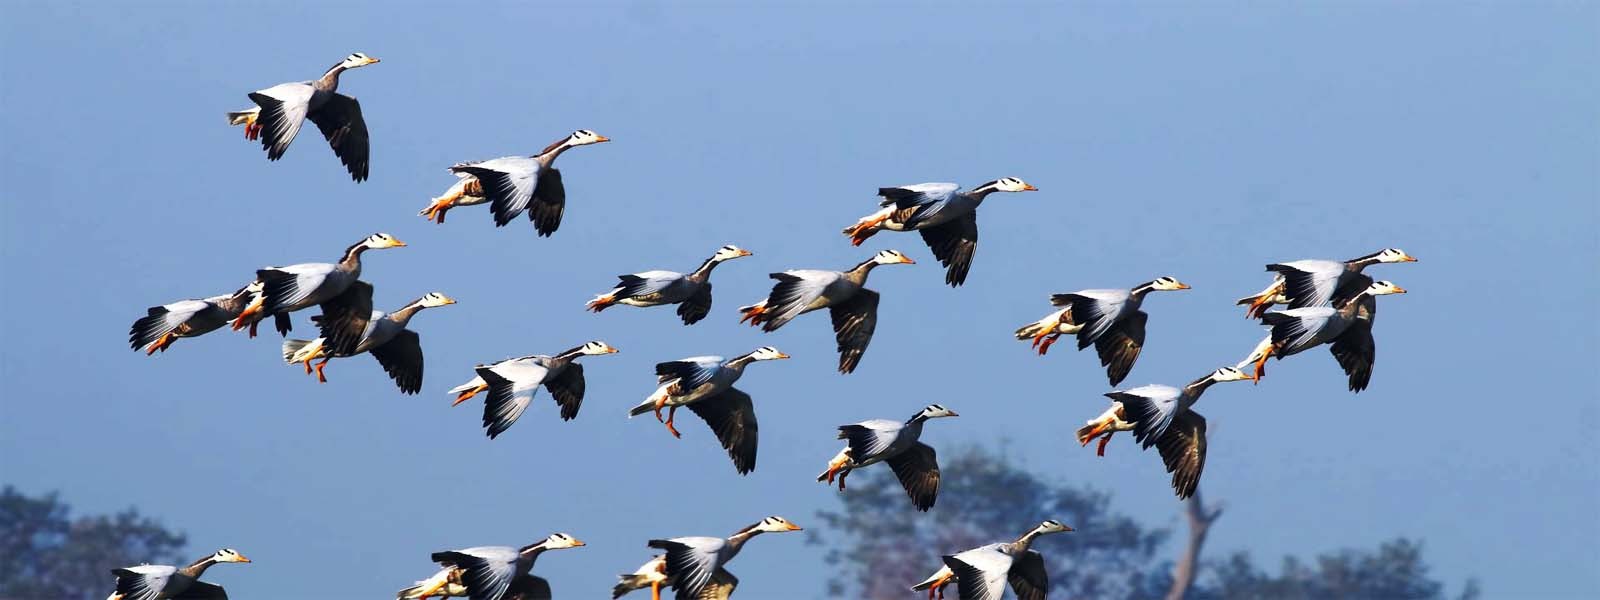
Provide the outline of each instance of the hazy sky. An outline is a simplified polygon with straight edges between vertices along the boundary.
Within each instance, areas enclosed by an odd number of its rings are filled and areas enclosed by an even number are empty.
[[[197,2],[129,5],[6,2],[0,25],[0,174],[9,185],[2,233],[0,478],[32,494],[56,489],[81,512],[137,507],[190,534],[192,554],[234,546],[257,562],[208,574],[237,597],[381,597],[431,572],[431,550],[528,542],[566,530],[591,545],[541,558],[538,569],[563,597],[596,597],[649,556],[649,537],[726,534],[771,513],[813,528],[838,493],[811,480],[838,448],[832,427],[868,418],[902,418],[935,401],[963,415],[927,432],[934,447],[1010,442],[1011,456],[1045,477],[1113,492],[1115,509],[1153,526],[1182,526],[1160,459],[1121,436],[1103,459],[1073,442],[1071,431],[1104,408],[1105,377],[1091,351],[1034,356],[1010,331],[1050,310],[1047,294],[1176,276],[1195,289],[1151,297],[1149,343],[1126,385],[1185,382],[1242,357],[1262,334],[1232,303],[1266,283],[1263,263],[1304,258],[1349,258],[1397,245],[1422,262],[1373,268],[1412,293],[1383,299],[1372,389],[1352,396],[1324,350],[1272,364],[1268,380],[1212,388],[1200,407],[1213,426],[1204,491],[1229,508],[1207,546],[1216,555],[1242,548],[1265,560],[1417,536],[1443,581],[1478,577],[1491,597],[1575,597],[1600,592],[1600,463],[1596,453],[1597,247],[1600,9],[1583,3],[1092,4],[1021,6],[638,4],[581,6],[276,3],[251,9]],[[401,396],[370,357],[335,361],[323,386],[280,362],[277,337],[216,332],[149,359],[126,348],[127,326],[150,305],[232,291],[263,265],[336,260],[344,247],[379,230],[411,245],[366,255],[378,307],[391,309],[434,289],[461,301],[415,318],[428,358],[423,395]],[[703,424],[687,413],[682,441],[624,411],[653,389],[652,363],[696,354],[735,354],[769,343],[796,359],[753,366],[739,386],[754,396],[763,429],[758,470],[740,478]],[[371,180],[356,186],[310,126],[277,164],[223,121],[256,88],[312,78],[354,50],[384,61],[345,75],[341,91],[360,98],[373,138]],[[838,376],[827,316],[810,315],[766,336],[737,324],[735,307],[765,296],[771,270],[847,267],[881,248],[899,248],[921,264],[875,271],[870,285],[884,295],[876,338],[855,375]],[[981,210],[982,243],[966,287],[950,290],[919,235],[885,233],[856,249],[838,231],[875,207],[875,187],[926,181],[977,182],[1017,175],[1043,191],[994,197]],[[532,153],[578,127],[615,138],[561,157],[570,203],[560,232],[540,240],[525,220],[497,230],[483,207],[458,208],[438,227],[415,213],[454,180],[444,169],[456,161]],[[623,353],[588,359],[588,398],[577,421],[560,422],[546,392],[515,427],[492,443],[479,428],[480,404],[452,408],[445,390],[471,376],[472,364],[568,347],[603,338]],[[712,316],[686,329],[669,308],[583,313],[582,304],[624,272],[690,268],[727,242],[756,253],[718,268]],[[760,538],[733,565],[749,598],[821,597],[824,553],[797,535]]]

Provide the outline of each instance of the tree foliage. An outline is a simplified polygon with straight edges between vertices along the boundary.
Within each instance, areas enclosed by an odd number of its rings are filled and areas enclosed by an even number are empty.
[[[889,468],[869,468],[851,476],[849,489],[840,495],[841,509],[818,513],[828,527],[808,540],[829,547],[825,559],[842,576],[828,580],[826,596],[883,600],[916,598],[908,588],[941,567],[939,556],[994,542],[1011,540],[1046,518],[1058,518],[1078,531],[1040,538],[1035,547],[1046,557],[1053,598],[1162,599],[1173,582],[1173,560],[1155,556],[1169,538],[1169,531],[1145,528],[1126,517],[1109,513],[1109,494],[1051,483],[1013,465],[1002,455],[977,447],[941,455],[942,479],[938,505],[926,515],[915,512]],[[1239,552],[1215,560],[1200,559],[1197,579],[1185,597],[1191,600],[1359,600],[1446,600],[1445,584],[1429,576],[1420,542],[1397,538],[1370,550],[1347,549],[1319,556],[1310,563],[1286,556],[1276,574],[1259,568],[1247,553]],[[1477,584],[1469,581],[1457,598],[1471,600],[1478,596]],[[1227,516],[1216,522],[1227,528]]]
[[[186,542],[184,536],[170,531],[131,508],[118,514],[71,518],[69,507],[52,494],[29,498],[7,485],[0,493],[0,599],[103,599],[113,587],[111,569],[144,563],[173,563]]]

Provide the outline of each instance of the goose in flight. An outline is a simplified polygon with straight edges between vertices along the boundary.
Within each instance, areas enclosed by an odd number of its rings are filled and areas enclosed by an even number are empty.
[[[560,171],[552,166],[556,158],[568,149],[611,141],[589,130],[580,129],[548,146],[538,154],[530,157],[510,156],[475,162],[458,163],[448,169],[458,177],[458,181],[420,213],[423,217],[443,223],[445,214],[451,207],[488,203],[496,226],[504,226],[526,210],[540,238],[550,236],[560,227],[566,200],[566,194]]]
[[[875,331],[880,294],[864,287],[868,275],[876,266],[894,264],[914,264],[913,260],[894,250],[886,250],[846,271],[793,270],[769,274],[770,278],[777,280],[767,298],[755,304],[738,308],[742,315],[740,321],[759,326],[766,332],[775,331],[799,315],[824,308],[829,308],[840,357],[838,371],[847,374],[854,371],[870,342]]]
[[[424,361],[419,335],[406,327],[417,312],[423,309],[455,304],[456,300],[437,292],[432,292],[390,313],[373,310],[359,333],[335,334],[327,321],[319,317],[312,318],[323,328],[323,336],[312,340],[286,339],[282,346],[283,359],[289,364],[304,364],[307,375],[313,372],[312,360],[322,358],[314,369],[319,382],[326,383],[324,368],[335,357],[346,357],[369,353],[376,359],[404,394],[417,394],[421,388]],[[359,341],[350,351],[334,350],[327,340],[336,335],[351,335]],[[370,305],[370,296],[365,301]]]
[[[513,425],[531,404],[535,394],[541,386],[546,387],[560,409],[560,418],[570,421],[577,416],[586,391],[583,366],[575,361],[580,357],[617,353],[617,349],[602,341],[592,341],[552,356],[534,355],[515,358],[476,367],[476,377],[448,391],[458,397],[452,406],[460,404],[482,392],[488,392],[483,414],[483,425],[489,438],[493,439]]]
[[[141,565],[111,570],[116,578],[115,590],[107,600],[224,600],[228,597],[221,586],[199,581],[199,577],[212,565],[220,563],[247,563],[251,561],[233,549],[222,549],[181,568],[168,565]]]
[[[726,572],[725,565],[738,555],[744,545],[752,538],[763,533],[774,533],[801,531],[800,527],[779,516],[771,516],[736,532],[727,538],[709,537],[685,537],[649,540],[648,547],[665,551],[665,576],[671,580],[676,600],[700,600],[707,587],[713,585],[713,580],[718,578],[731,579],[731,574]]]
[[[1084,445],[1104,434],[1097,453],[1103,455],[1105,444],[1116,431],[1131,431],[1145,450],[1154,445],[1163,459],[1167,471],[1172,474],[1172,486],[1178,498],[1185,499],[1193,494],[1204,466],[1206,454],[1206,419],[1191,409],[1208,387],[1216,383],[1247,380],[1251,378],[1234,367],[1223,367],[1181,388],[1163,385],[1149,385],[1106,393],[1114,404],[1099,417],[1077,431],[1078,440]]]
[[[913,592],[927,590],[930,598],[953,580],[961,600],[1001,600],[1008,582],[1019,600],[1044,600],[1049,587],[1048,578],[1042,555],[1029,547],[1039,536],[1074,531],[1071,527],[1054,520],[1046,520],[1014,541],[990,544],[942,557],[945,568],[912,587]]]
[[[1125,379],[1143,348],[1148,314],[1139,309],[1147,293],[1154,291],[1190,290],[1190,286],[1170,277],[1164,276],[1130,289],[1097,289],[1052,295],[1051,303],[1062,308],[1033,323],[1021,327],[1015,333],[1017,340],[1031,339],[1040,355],[1044,355],[1061,334],[1077,334],[1079,351],[1094,344],[1112,386],[1118,385]]]
[[[838,439],[847,440],[847,445],[828,464],[827,468],[816,480],[832,483],[837,474],[840,491],[845,490],[845,477],[855,469],[887,461],[919,512],[929,510],[936,502],[940,478],[935,449],[919,441],[924,423],[933,418],[957,417],[957,413],[934,403],[926,407],[904,422],[884,419],[875,419],[838,427]]]
[[[746,365],[759,361],[786,359],[790,356],[769,345],[732,359],[715,356],[699,356],[656,364],[659,387],[640,404],[630,410],[629,418],[652,412],[674,437],[682,437],[674,426],[675,410],[685,405],[707,422],[732,460],[739,474],[747,474],[754,469],[757,455],[758,427],[751,396],[731,386],[741,378]],[[662,421],[661,408],[669,408],[668,417]]]
[[[1247,306],[1247,318],[1258,318],[1274,304],[1286,304],[1291,309],[1343,304],[1345,300],[1367,288],[1374,281],[1362,272],[1367,266],[1383,263],[1416,262],[1416,258],[1397,248],[1388,248],[1368,255],[1346,261],[1322,260],[1299,260],[1267,265],[1266,270],[1276,274],[1273,282],[1265,289],[1254,295],[1239,299],[1235,304]]]
[[[580,547],[586,544],[566,533],[555,533],[540,542],[519,548],[504,546],[477,547],[432,553],[431,559],[443,567],[438,573],[397,594],[401,599],[443,596],[455,585],[471,600],[527,600],[551,598],[549,582],[530,573],[538,557],[546,551]]]
[[[724,245],[690,274],[659,270],[617,276],[620,283],[607,293],[598,295],[585,306],[596,313],[617,304],[640,307],[679,304],[677,312],[685,325],[692,325],[707,316],[712,304],[712,286],[709,280],[712,270],[722,262],[753,255],[752,253],[733,245]]]
[[[230,125],[244,125],[245,137],[250,140],[260,140],[271,162],[281,158],[307,119],[315,123],[355,182],[368,179],[370,146],[368,131],[358,101],[353,97],[337,93],[341,72],[377,63],[379,59],[356,52],[330,68],[318,80],[284,83],[248,94],[256,106],[245,110],[228,113]]]
[[[991,192],[1036,192],[1037,188],[1014,177],[1007,177],[985,183],[963,193],[957,183],[926,183],[878,189],[881,209],[842,231],[857,246],[880,230],[901,231],[918,231],[941,264],[947,267],[945,282],[953,287],[962,285],[967,277],[978,239],[976,209]]]

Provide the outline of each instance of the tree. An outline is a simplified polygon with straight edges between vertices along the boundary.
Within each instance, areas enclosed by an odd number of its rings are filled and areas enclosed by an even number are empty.
[[[831,546],[824,559],[847,576],[828,581],[828,597],[905,600],[912,597],[908,587],[937,571],[943,565],[939,556],[989,543],[1013,539],[1046,519],[1057,519],[1077,529],[1073,533],[1043,537],[1033,546],[1046,557],[1052,596],[1079,598],[1129,597],[1166,534],[1163,530],[1147,531],[1128,518],[1108,513],[1109,496],[1100,492],[1054,485],[1012,466],[1004,456],[973,447],[940,457],[942,480],[937,506],[925,515],[914,510],[900,484],[887,467],[868,468],[851,477],[849,489],[840,495],[842,510],[819,512],[827,533],[814,534],[807,541]]]
[[[1070,598],[1299,600],[1370,599],[1395,600],[1446,600],[1445,584],[1430,577],[1420,542],[1398,539],[1381,544],[1376,550],[1347,549],[1321,555],[1311,565],[1286,556],[1277,574],[1267,574],[1243,551],[1218,560],[1205,560],[1200,552],[1210,528],[1227,523],[1218,507],[1201,503],[1199,492],[1183,508],[1190,530],[1176,562],[1155,560],[1155,553],[1169,536],[1165,530],[1145,528],[1125,517],[1108,513],[1109,494],[1050,483],[1012,465],[1003,455],[972,447],[940,457],[942,478],[938,504],[927,516],[916,512],[888,468],[869,468],[851,478],[849,491],[840,495],[841,510],[819,512],[827,533],[814,534],[808,541],[829,546],[825,559],[845,576],[827,582],[827,596],[879,600],[915,598],[907,588],[940,568],[939,556],[1014,537],[1046,518],[1056,518],[1078,529],[1074,533],[1041,538],[1035,547],[1045,555],[1051,579],[1050,597]],[[1476,583],[1468,581],[1458,599],[1473,600],[1479,595]]]
[[[0,599],[103,599],[114,586],[110,569],[145,563],[173,563],[186,543],[184,536],[170,531],[131,508],[118,514],[70,518],[70,509],[53,494],[30,498],[7,485],[0,493]]]

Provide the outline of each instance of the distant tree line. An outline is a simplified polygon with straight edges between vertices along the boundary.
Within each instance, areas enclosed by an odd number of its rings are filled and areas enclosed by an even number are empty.
[[[131,509],[112,515],[71,517],[69,508],[54,493],[36,497],[24,496],[9,485],[0,490],[0,600],[103,600],[114,586],[111,569],[149,562],[171,564],[179,560],[178,554],[186,544],[186,538]]]

